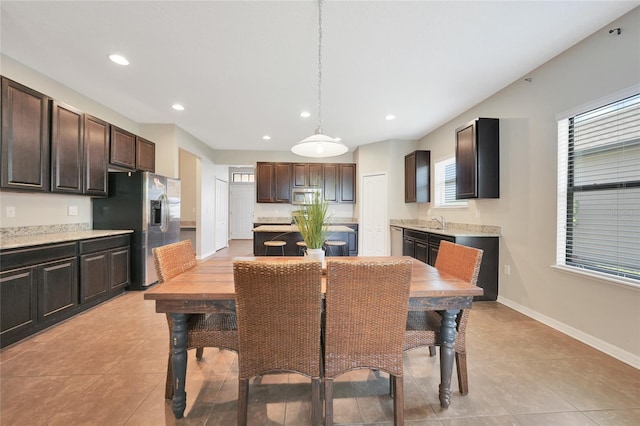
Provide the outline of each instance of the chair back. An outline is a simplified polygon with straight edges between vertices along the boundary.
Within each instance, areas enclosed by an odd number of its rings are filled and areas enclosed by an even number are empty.
[[[400,257],[378,257],[359,260],[327,260],[325,347],[325,377],[332,378],[350,370],[362,368],[380,369],[396,376],[402,376],[403,365],[402,356],[413,260]]]
[[[304,260],[286,261],[245,261],[235,260],[233,264],[238,332],[239,353],[238,357],[239,379],[244,379],[274,371],[287,371],[299,373],[312,378],[320,378],[320,337],[322,302],[322,263]]]
[[[436,269],[449,273],[473,285],[477,285],[477,281],[483,254],[483,250],[449,242],[443,240],[440,244],[438,253],[435,264]]]
[[[152,250],[157,276],[160,283],[164,282],[196,266],[197,262],[193,248],[190,240],[185,240],[154,248]]]

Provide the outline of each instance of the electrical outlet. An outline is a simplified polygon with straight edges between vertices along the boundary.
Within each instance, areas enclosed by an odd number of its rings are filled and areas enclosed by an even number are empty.
[[[78,214],[78,207],[76,206],[69,206],[68,209],[68,215],[71,216],[77,216]]]
[[[12,218],[16,216],[16,213],[15,206],[7,206],[6,209],[6,217],[8,218]]]
[[[510,266],[511,265],[504,265],[504,271],[505,275],[510,276],[511,271]]]

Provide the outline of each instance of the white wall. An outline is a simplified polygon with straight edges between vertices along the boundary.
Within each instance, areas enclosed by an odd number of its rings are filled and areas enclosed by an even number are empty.
[[[434,209],[431,204],[419,206],[418,218],[427,219],[433,214],[442,215],[449,221],[473,223],[501,226],[499,300],[594,345],[635,366],[640,366],[640,291],[636,288],[625,287],[553,269],[556,250],[556,181],[557,137],[555,115],[640,83],[640,7],[631,12],[451,121],[419,141],[419,148],[431,150],[432,162],[454,154],[455,128],[477,117],[500,117],[500,151],[501,199],[469,201],[469,209],[457,210]],[[621,36],[608,34],[608,28],[622,27]],[[503,274],[505,264],[511,265],[511,275]],[[533,82],[524,81],[529,76]]]

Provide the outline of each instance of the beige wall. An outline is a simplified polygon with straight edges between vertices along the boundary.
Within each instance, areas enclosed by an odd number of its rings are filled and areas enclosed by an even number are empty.
[[[448,221],[475,223],[501,226],[499,300],[604,350],[640,368],[640,290],[563,272],[551,267],[555,262],[556,244],[556,184],[557,138],[556,115],[640,83],[640,7],[628,14],[507,87],[420,140],[419,148],[431,150],[432,162],[454,154],[454,129],[476,117],[500,117],[501,199],[470,201],[468,209],[456,210],[435,209],[430,205],[420,205],[418,217],[424,220],[432,215],[444,215]],[[621,36],[610,35],[607,30],[612,27],[623,28]],[[512,269],[509,277],[503,273],[506,264]],[[533,82],[524,81],[529,76]]]
[[[196,222],[197,194],[197,157],[182,149],[179,149],[179,175],[181,182],[181,221],[191,221]]]

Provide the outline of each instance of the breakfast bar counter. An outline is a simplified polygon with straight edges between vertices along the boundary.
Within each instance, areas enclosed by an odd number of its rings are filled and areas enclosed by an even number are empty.
[[[255,256],[260,256],[265,254],[265,249],[264,242],[277,240],[285,242],[284,253],[287,256],[294,256],[298,255],[298,246],[295,244],[303,239],[296,225],[271,224],[267,225],[261,225],[252,229],[254,237],[253,239],[254,243],[253,251]],[[345,241],[347,245],[347,251],[350,256],[357,256],[357,230],[353,226],[339,225],[328,225],[327,240],[341,241]]]

